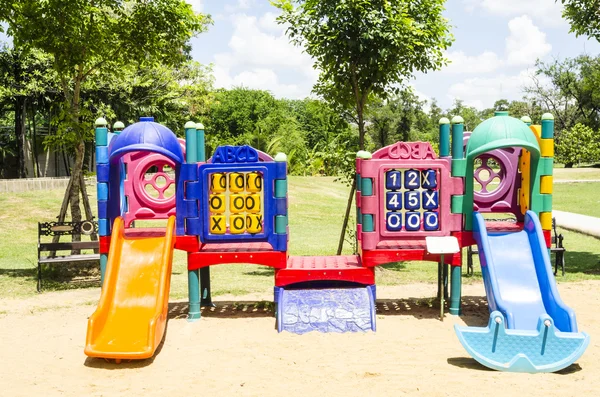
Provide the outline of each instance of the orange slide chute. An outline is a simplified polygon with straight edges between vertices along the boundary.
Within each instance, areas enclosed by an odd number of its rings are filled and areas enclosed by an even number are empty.
[[[125,229],[123,219],[119,217],[114,222],[105,278],[98,307],[88,321],[85,354],[91,357],[118,359],[142,359],[152,357],[163,337],[166,325],[173,253],[175,241],[175,218],[170,216],[166,229]]]

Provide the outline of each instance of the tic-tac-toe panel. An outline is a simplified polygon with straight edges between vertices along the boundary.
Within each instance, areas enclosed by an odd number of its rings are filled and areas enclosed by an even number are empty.
[[[253,235],[262,233],[264,226],[264,218],[263,173],[259,171],[252,171],[248,172],[216,172],[208,174],[209,193],[208,202],[209,215],[208,220],[208,233],[216,235],[234,234],[232,235],[248,234]]]
[[[381,178],[381,195],[382,201],[381,206],[383,215],[382,220],[382,234],[405,232],[434,232],[440,230],[440,200],[439,189],[440,183],[439,179],[440,170],[436,168],[421,169],[415,168],[391,168],[383,167]]]
[[[287,204],[286,191],[280,188],[287,187],[285,162],[260,161],[258,151],[248,146],[223,146],[216,149],[211,162],[199,166],[199,180],[201,187],[201,193],[198,199],[200,206],[200,239],[203,243],[216,242],[252,242],[261,241],[270,243],[274,250],[283,251],[287,250]]]

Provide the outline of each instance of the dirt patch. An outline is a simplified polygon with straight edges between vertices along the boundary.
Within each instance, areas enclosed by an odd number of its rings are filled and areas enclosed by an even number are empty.
[[[48,293],[21,300],[0,299],[0,391],[6,396],[51,395],[119,396],[124,395],[166,396],[191,394],[259,396],[281,395],[292,396],[329,395],[334,396],[395,396],[420,393],[433,396],[478,395],[595,395],[600,385],[600,351],[597,336],[600,332],[600,319],[596,316],[600,301],[600,281],[559,284],[562,299],[577,312],[579,327],[593,336],[588,350],[578,363],[556,374],[515,374],[495,372],[482,367],[465,353],[454,334],[453,324],[485,325],[488,315],[482,284],[464,286],[464,317],[447,316],[442,323],[437,318],[438,310],[428,297],[435,295],[435,285],[416,284],[394,287],[378,287],[377,333],[329,334],[311,333],[300,336],[287,333],[277,334],[270,306],[260,302],[272,300],[271,295],[229,296],[219,297],[216,309],[206,311],[200,322],[190,323],[185,320],[186,302],[171,302],[166,339],[154,359],[118,364],[85,357],[83,351],[88,316],[93,312],[99,289]]]

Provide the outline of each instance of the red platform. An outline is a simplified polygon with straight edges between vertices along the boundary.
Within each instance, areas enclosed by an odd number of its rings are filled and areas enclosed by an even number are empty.
[[[426,261],[439,262],[441,255],[428,254],[426,247],[425,239],[413,239],[411,240],[388,240],[380,242],[374,250],[363,251],[361,256],[364,266],[368,267],[372,267],[389,263],[404,261]],[[453,266],[462,266],[462,261],[461,252],[444,256],[444,262]]]
[[[287,252],[274,251],[268,243],[218,243],[214,244],[202,244],[198,252],[193,252],[188,254],[188,269],[193,270],[213,265],[222,264],[248,263],[268,266],[276,268],[283,268],[286,266]]]
[[[365,267],[362,265],[360,257],[356,256],[292,256],[288,259],[286,268],[276,270],[275,275],[275,286],[284,286],[296,283],[312,281],[341,281],[354,282],[367,285],[375,284],[374,269]]]

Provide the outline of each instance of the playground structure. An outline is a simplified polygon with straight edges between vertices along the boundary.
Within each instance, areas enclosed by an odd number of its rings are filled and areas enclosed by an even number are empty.
[[[360,151],[356,161],[358,255],[317,257],[287,256],[288,232],[286,155],[280,153],[273,158],[248,146],[223,146],[216,149],[211,159],[205,160],[203,127],[190,122],[186,125],[186,141],[179,140],[170,130],[148,118],[110,135],[102,118],[96,124],[99,232],[103,286],[99,306],[89,320],[85,353],[89,356],[121,360],[152,357],[162,339],[166,323],[173,248],[188,252],[189,320],[200,319],[200,281],[205,290],[209,280],[200,278],[200,270],[217,264],[252,263],[275,268],[275,296],[277,329],[301,334],[309,331],[338,332],[375,330],[375,266],[414,259],[438,263],[438,296],[443,312],[445,299],[451,315],[461,315],[462,248],[477,244],[491,316],[488,328],[456,327],[456,333],[464,347],[479,363],[498,370],[534,372],[553,372],[569,366],[583,354],[589,342],[589,335],[578,331],[574,312],[560,301],[549,259],[552,199],[553,120],[550,114],[544,115],[541,127],[511,117],[505,112],[500,112],[465,135],[462,118],[441,119],[439,157],[427,142],[399,142],[372,153]],[[168,219],[166,228],[133,227],[137,221]],[[514,221],[486,221],[483,214],[510,213]],[[436,244],[450,242],[459,248],[452,251],[439,250]]]

